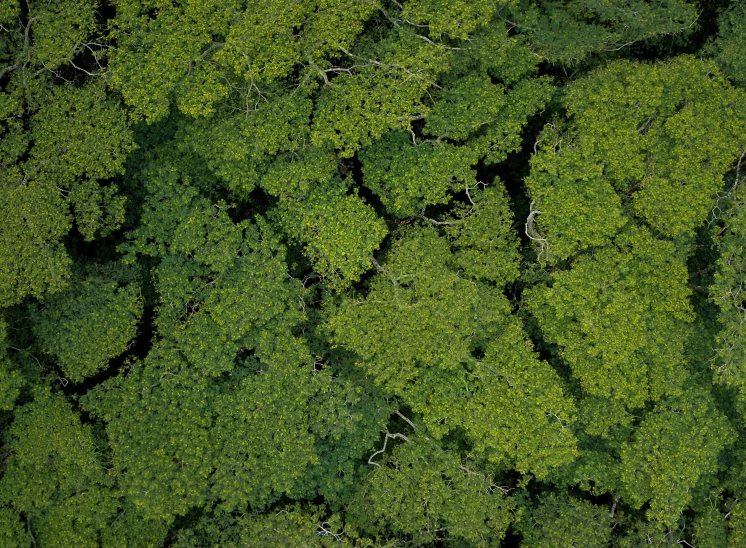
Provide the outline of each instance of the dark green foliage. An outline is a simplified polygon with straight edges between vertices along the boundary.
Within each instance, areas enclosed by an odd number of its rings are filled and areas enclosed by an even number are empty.
[[[719,31],[710,51],[714,54],[715,59],[724,72],[733,82],[742,87],[746,84],[746,61],[743,52],[746,47],[746,3],[736,0],[731,2],[730,7],[721,14],[718,21]]]
[[[81,425],[78,416],[60,394],[55,394],[44,388],[38,388],[34,393],[34,401],[18,409],[14,422],[8,433],[8,440],[12,455],[7,463],[0,485],[3,503],[23,513],[26,519],[33,527],[38,542],[48,545],[98,546],[98,532],[106,527],[116,511],[118,503],[109,486],[110,481],[97,455],[91,427]]]
[[[718,306],[719,310],[718,320],[722,328],[716,337],[717,346],[715,367],[717,380],[737,388],[743,394],[746,384],[744,365],[746,361],[746,311],[745,307],[746,297],[743,291],[743,286],[746,279],[746,207],[743,182],[736,179],[735,183],[728,194],[722,197],[729,205],[719,244],[720,256],[710,293],[711,297]]]
[[[675,259],[673,244],[653,239],[646,230],[636,229],[619,235],[613,244],[576,259],[570,271],[560,271],[553,275],[551,287],[536,286],[526,294],[527,304],[548,339],[561,347],[561,354],[579,380],[584,391],[590,395],[621,400],[630,408],[642,407],[648,399],[658,400],[663,394],[680,392],[685,373],[679,366],[688,333],[687,324],[692,318],[685,267]]]
[[[137,323],[142,314],[142,300],[139,287],[134,282],[119,288],[116,281],[95,277],[81,279],[72,288],[45,301],[41,312],[34,314],[34,327],[35,335],[44,351],[55,356],[66,378],[72,382],[79,382],[85,378],[93,375],[106,366],[109,360],[123,353],[136,334]]]
[[[523,535],[523,545],[530,547],[557,546],[567,547],[572,546],[594,548],[608,545],[611,531],[609,514],[605,508],[597,506],[589,502],[565,495],[552,493],[541,499],[537,505],[529,509],[519,522],[519,529]]]
[[[0,0],[0,545],[12,547],[220,547],[589,546],[746,546],[746,397],[746,206],[746,110],[743,1],[631,0]]]
[[[534,44],[539,53],[550,62],[566,64],[578,63],[593,53],[600,54],[617,51],[638,42],[675,34],[687,35],[695,27],[698,15],[696,3],[683,0],[666,0],[651,2],[644,0],[572,0],[568,2],[551,1],[536,3],[522,0],[515,3],[512,24]]]
[[[411,544],[416,546],[432,544],[438,538],[484,545],[499,542],[509,522],[513,503],[489,476],[470,469],[473,463],[461,461],[457,454],[443,449],[426,439],[415,438],[396,447],[391,457],[374,471],[360,490],[359,497],[348,510],[350,526],[378,538],[391,534],[410,540]]]

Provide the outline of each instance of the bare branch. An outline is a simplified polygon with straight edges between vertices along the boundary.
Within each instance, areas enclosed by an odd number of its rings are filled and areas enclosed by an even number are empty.
[[[397,415],[411,426],[413,430],[416,430],[416,428],[414,424],[405,416],[398,410],[396,410],[395,413]]]
[[[384,273],[388,273],[388,270],[387,270],[379,264],[375,258],[371,257],[371,262],[376,268],[378,272]]]
[[[463,48],[446,46],[442,44],[439,44],[424,36],[417,34],[414,35],[419,38],[436,47],[444,49],[453,50],[459,50],[457,51],[463,50],[461,49]]]
[[[546,238],[544,238],[534,229],[534,223],[536,216],[542,213],[540,210],[534,210],[534,201],[531,201],[530,206],[530,213],[525,224],[525,234],[539,249],[539,257],[543,253],[548,251],[548,244]]]
[[[451,225],[455,222],[449,221],[437,221],[433,219],[429,218],[424,215],[424,208],[423,211],[417,216],[420,218],[431,223],[436,226]]]
[[[384,440],[384,444],[382,448],[371,455],[368,460],[368,464],[380,467],[380,464],[372,461],[374,457],[385,452],[387,445],[388,439],[396,439],[396,438],[404,440],[406,442],[411,442],[405,435],[398,433],[392,434],[386,431],[386,435]]]
[[[92,77],[96,77],[100,76],[100,74],[92,73],[88,71],[87,70],[77,66],[71,59],[70,63],[75,69],[79,70]]]
[[[612,507],[610,513],[610,517],[613,518],[614,518],[616,509],[619,499],[619,497],[614,497]]]

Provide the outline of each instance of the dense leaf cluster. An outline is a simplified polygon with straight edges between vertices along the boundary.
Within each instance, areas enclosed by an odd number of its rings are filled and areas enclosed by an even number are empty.
[[[746,116],[746,1],[673,0],[0,0],[0,545],[9,547],[396,546],[746,546]]]

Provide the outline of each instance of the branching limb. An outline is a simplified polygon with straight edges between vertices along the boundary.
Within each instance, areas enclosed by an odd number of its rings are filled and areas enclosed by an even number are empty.
[[[410,442],[409,438],[404,435],[400,433],[396,433],[392,434],[387,431],[385,436],[384,443],[382,448],[371,455],[368,460],[368,464],[378,467],[381,465],[371,460],[378,455],[383,453],[386,451],[387,445],[389,439],[396,439],[396,438],[404,440],[406,442]]]

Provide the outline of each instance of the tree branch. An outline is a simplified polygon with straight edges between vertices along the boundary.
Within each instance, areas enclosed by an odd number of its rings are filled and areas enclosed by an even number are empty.
[[[388,440],[397,438],[405,441],[406,442],[411,442],[405,435],[398,433],[392,434],[386,431],[386,436],[384,440],[384,444],[382,448],[371,455],[368,460],[368,464],[376,466],[380,468],[380,464],[372,461],[374,457],[385,452],[387,445]]]
[[[414,424],[405,416],[398,410],[397,409],[394,413],[406,422],[411,426],[413,430],[417,430]]]

